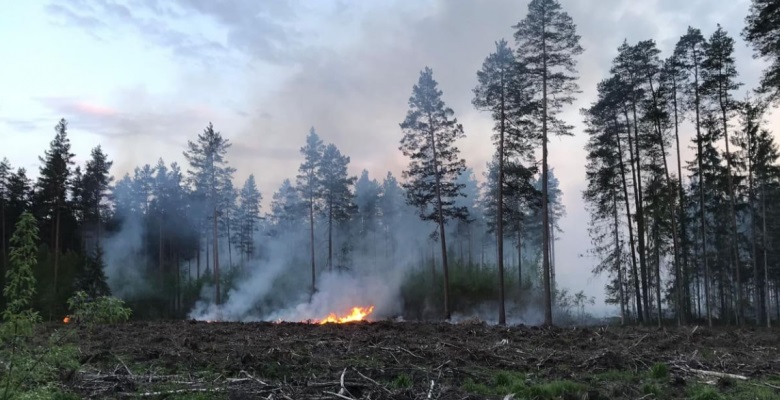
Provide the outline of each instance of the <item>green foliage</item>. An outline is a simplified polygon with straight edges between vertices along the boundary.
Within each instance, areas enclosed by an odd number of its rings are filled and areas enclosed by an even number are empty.
[[[37,251],[38,229],[35,219],[30,212],[25,212],[21,217],[11,238],[10,267],[6,273],[6,283],[3,292],[7,305],[3,315],[3,320],[8,321],[29,311],[35,294],[35,278],[33,274],[33,268],[37,261]]]
[[[37,262],[37,237],[38,230],[36,220],[29,212],[24,212],[17,223],[15,232],[11,239],[10,264],[3,293],[8,300],[6,308],[3,313],[3,323],[0,327],[0,357],[4,374],[0,375],[0,398],[5,399],[13,398],[44,399],[63,398],[62,394],[53,384],[63,371],[74,371],[78,366],[75,348],[61,345],[67,337],[56,331],[44,346],[34,343],[34,331],[41,318],[32,308],[32,302],[35,291],[36,280],[32,268]]]
[[[77,321],[85,323],[89,325],[98,324],[109,324],[127,321],[130,317],[132,313],[131,309],[124,306],[124,301],[115,297],[103,296],[92,299],[85,291],[78,291],[68,301],[68,305],[71,312],[71,317]]]
[[[91,297],[109,296],[111,294],[110,289],[107,283],[107,278],[104,272],[105,265],[104,263],[102,246],[97,246],[95,253],[87,258],[85,267],[77,281],[77,285],[78,289],[85,292]]]
[[[406,374],[402,373],[395,378],[391,384],[392,387],[399,389],[412,387],[413,382],[411,378]]]
[[[662,363],[655,363],[651,368],[650,372],[650,376],[655,379],[664,379],[668,377],[668,368],[666,364]]]
[[[467,378],[462,385],[462,389],[467,392],[482,395],[494,395],[503,396],[509,394],[513,394],[519,398],[536,399],[542,400],[549,399],[556,399],[566,396],[577,395],[585,392],[586,388],[584,385],[571,381],[562,380],[540,383],[532,383],[525,375],[509,371],[499,371],[493,376],[493,380],[488,384],[475,382],[472,378]]]
[[[689,398],[692,400],[725,400],[725,397],[718,392],[715,388],[709,386],[703,385],[697,385],[691,387],[688,391]]]

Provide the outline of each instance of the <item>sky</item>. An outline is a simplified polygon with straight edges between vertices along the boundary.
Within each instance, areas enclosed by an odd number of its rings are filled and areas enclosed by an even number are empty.
[[[527,0],[296,0],[280,1],[234,0],[32,0],[4,2],[0,25],[0,157],[7,157],[15,167],[26,167],[33,177],[59,118],[66,118],[77,163],[84,164],[92,147],[100,144],[114,161],[113,174],[118,177],[138,166],[162,159],[184,164],[183,149],[209,122],[233,143],[228,154],[239,184],[253,173],[267,203],[284,178],[294,178],[301,160],[299,153],[310,127],[351,158],[350,172],[357,176],[363,168],[379,180],[390,170],[398,177],[406,162],[398,147],[410,92],[424,66],[431,67],[447,104],[464,127],[467,137],[458,143],[463,157],[480,179],[492,152],[490,116],[471,106],[477,71],[500,38],[514,44],[512,27],[527,14]],[[740,98],[757,85],[764,62],[752,58],[752,50],[739,38],[750,0],[559,0],[576,24],[585,51],[578,59],[581,93],[562,117],[575,127],[575,136],[551,139],[550,162],[560,182],[568,215],[559,224],[564,231],[555,247],[559,285],[590,294],[602,304],[604,279],[590,275],[594,260],[585,255],[591,243],[587,235],[588,216],[581,194],[585,187],[585,136],[579,110],[595,100],[597,82],[606,77],[619,44],[654,38],[665,57],[690,24],[709,36],[719,23],[737,40],[736,55],[742,88],[735,94]],[[767,117],[770,129],[780,132],[780,112]],[[690,156],[691,129],[683,130],[684,155]]]

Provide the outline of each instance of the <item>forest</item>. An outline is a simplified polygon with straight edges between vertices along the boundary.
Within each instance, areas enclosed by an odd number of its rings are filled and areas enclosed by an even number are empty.
[[[0,217],[3,278],[13,269],[11,236],[25,211],[33,215],[41,233],[34,265],[35,291],[34,307],[51,321],[66,315],[66,300],[81,289],[94,298],[112,293],[130,304],[136,318],[203,318],[232,320],[315,319],[328,308],[345,307],[356,300],[377,303],[379,316],[425,319],[475,314],[502,324],[509,320],[534,324],[581,319],[592,299],[556,285],[555,244],[565,210],[557,179],[547,161],[550,136],[587,135],[587,190],[566,195],[584,197],[591,219],[588,230],[597,264],[591,273],[608,275],[607,302],[618,307],[621,323],[676,323],[767,324],[780,317],[780,174],[777,145],[765,119],[778,98],[775,11],[771,2],[755,1],[742,36],[770,61],[760,88],[744,92],[734,60],[735,38],[719,26],[709,34],[690,26],[669,54],[662,54],[653,39],[619,45],[612,66],[598,85],[598,100],[580,113],[588,129],[579,133],[559,115],[579,94],[577,61],[584,54],[574,22],[556,1],[533,1],[527,17],[515,26],[514,47],[501,38],[475,75],[472,106],[493,116],[495,153],[483,177],[477,177],[461,157],[456,141],[466,135],[428,66],[411,89],[408,112],[400,123],[399,151],[409,160],[402,176],[350,176],[350,158],[312,127],[300,151],[300,169],[271,194],[268,210],[261,209],[263,197],[252,175],[244,182],[235,182],[229,161],[231,144],[210,122],[183,150],[186,165],[156,161],[114,178],[111,157],[96,145],[85,165],[75,165],[65,117],[56,124],[50,148],[42,154],[37,178],[3,160],[0,164]],[[696,149],[692,160],[680,158],[684,147]],[[679,141],[685,131],[695,132],[691,143]],[[362,287],[362,293],[345,293],[343,286]]]
[[[776,399],[780,391],[777,324],[780,317],[780,149],[768,120],[780,104],[780,1],[752,0],[742,32],[728,32],[722,27],[689,27],[666,53],[654,39],[617,43],[609,71],[601,71],[595,101],[578,111],[585,128],[580,131],[566,118],[581,92],[579,64],[587,55],[575,22],[558,0],[529,0],[527,13],[514,27],[512,42],[499,38],[474,75],[470,105],[492,118],[492,158],[479,177],[458,149],[467,133],[430,68],[422,65],[416,82],[409,82],[408,110],[398,117],[398,155],[406,163],[401,175],[352,174],[351,158],[330,141],[329,134],[311,127],[299,149],[298,170],[271,193],[262,192],[251,171],[242,182],[231,162],[231,142],[211,121],[190,136],[180,164],[163,158],[122,172],[99,143],[80,166],[72,149],[67,115],[55,122],[49,149],[41,149],[37,172],[0,160],[0,398],[233,398],[618,399]],[[562,221],[566,216],[565,199],[576,196],[585,201],[592,275],[607,276],[606,301],[615,314],[593,315],[594,297],[561,286],[559,276],[575,267],[556,262]],[[580,193],[564,193],[550,156],[550,140],[586,136],[586,189]],[[734,54],[738,38],[748,44],[765,65],[758,87],[744,87]],[[16,143],[2,143],[0,157],[14,153]]]

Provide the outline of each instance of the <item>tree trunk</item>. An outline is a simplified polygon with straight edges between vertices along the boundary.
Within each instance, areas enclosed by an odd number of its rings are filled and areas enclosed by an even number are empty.
[[[764,305],[766,317],[766,324],[767,328],[771,328],[771,310],[769,280],[768,257],[767,251],[768,245],[767,241],[766,206],[765,181],[766,178],[763,178],[761,187],[762,191],[761,195],[762,199],[762,229],[763,233],[762,236],[763,248],[764,278],[763,287],[765,294],[764,298],[765,300],[765,305]]]
[[[625,325],[625,302],[623,285],[621,264],[620,260],[621,250],[619,234],[618,204],[617,193],[613,188],[613,216],[615,248],[615,265],[618,277],[617,278],[619,291],[619,295],[621,318],[621,325]]]
[[[333,214],[332,210],[333,206],[332,194],[329,194],[328,197],[328,257],[327,261],[328,271],[332,271],[332,236]]]
[[[655,282],[656,296],[657,318],[658,327],[662,327],[663,323],[662,309],[661,288],[660,266],[661,262],[660,247],[660,232],[658,211],[656,208],[654,219],[654,225],[653,229],[654,233],[655,249]]]
[[[672,77],[673,81],[672,90],[674,114],[674,123],[677,161],[678,183],[679,214],[680,228],[679,242],[680,246],[679,250],[682,257],[682,264],[679,269],[681,273],[679,277],[683,280],[677,283],[682,286],[681,300],[684,305],[684,311],[679,320],[680,324],[685,324],[687,317],[690,313],[690,305],[691,301],[689,292],[688,265],[687,235],[686,222],[685,192],[683,187],[682,178],[682,166],[679,133],[679,123],[677,93],[677,81],[673,72]]]
[[[216,298],[216,305],[219,306],[220,304],[220,281],[219,258],[218,250],[217,223],[217,210],[215,206],[214,210],[213,225],[213,235],[214,271],[214,275]]]
[[[52,304],[52,312],[55,308],[54,304],[57,304],[59,300],[59,289],[58,285],[59,265],[60,239],[60,227],[61,213],[59,201],[57,203],[55,230],[54,262],[54,293],[55,295]],[[51,314],[50,318],[54,316]]]
[[[736,305],[735,314],[737,325],[742,325],[743,321],[743,314],[742,310],[743,306],[741,281],[740,272],[740,263],[738,249],[738,244],[735,197],[732,172],[732,162],[729,144],[728,123],[726,104],[727,99],[723,99],[723,94],[719,90],[719,101],[721,109],[723,127],[724,131],[726,156],[727,160],[727,178],[730,207],[731,239],[731,257],[733,264],[736,282]]]
[[[434,170],[436,199],[437,205],[438,222],[441,239],[441,244],[442,262],[444,281],[444,308],[445,320],[450,320],[451,316],[449,297],[449,281],[448,264],[446,242],[446,236],[444,226],[443,204],[441,194],[441,180],[439,174],[439,170],[435,137],[434,133],[431,129],[430,134]]]
[[[547,63],[546,28],[543,21],[542,30],[542,47],[543,51],[542,62],[542,142],[542,224],[543,259],[542,261],[543,269],[544,305],[544,325],[549,326],[553,325],[552,310],[551,272],[549,254],[549,240],[550,236],[549,227],[548,181],[548,138],[547,125],[548,121],[547,86],[548,70]]]
[[[629,240],[631,253],[632,269],[635,293],[635,302],[638,322],[643,322],[643,312],[637,264],[634,233],[629,198],[629,194],[625,168],[625,164],[623,160],[623,152],[620,137],[619,125],[616,117],[614,117],[616,142],[618,146],[619,159],[619,163],[626,213],[626,218],[628,226]],[[632,165],[632,175],[633,177],[633,162]],[[628,118],[626,114],[627,123]]]
[[[640,271],[642,282],[642,290],[643,302],[647,305],[650,299],[649,292],[649,283],[648,270],[645,251],[646,247],[645,239],[646,237],[643,198],[641,171],[641,162],[639,137],[636,99],[634,98],[632,102],[633,123],[634,133],[634,144],[636,156],[636,213],[640,267]],[[650,312],[650,307],[645,307],[645,317],[649,322]],[[629,143],[631,140],[631,135],[629,131]]]
[[[521,224],[518,218],[517,227],[517,255],[518,263],[517,261],[518,269],[518,287],[521,294],[523,289],[522,260],[522,245]]]
[[[498,191],[497,214],[497,233],[496,231],[499,283],[499,312],[498,325],[506,325],[504,282],[504,231],[503,227],[504,183],[504,162],[505,156],[504,151],[505,129],[506,116],[505,115],[505,101],[503,93],[503,89],[504,83],[502,74],[501,79],[502,94],[501,99],[501,113],[499,145],[499,172],[497,187]]]
[[[310,193],[309,205],[310,221],[310,244],[311,266],[311,289],[310,300],[316,292],[316,270],[315,259],[314,236],[314,214],[313,193]]]
[[[675,275],[675,291],[677,306],[677,319],[678,325],[682,325],[684,312],[682,294],[682,272],[680,264],[678,232],[677,231],[677,224],[674,219],[677,209],[674,206],[670,212],[673,243],[673,255]],[[663,162],[663,167],[670,198],[676,197],[675,189],[670,174],[666,156],[666,151],[661,124],[660,118],[656,117],[655,120],[656,129]],[[656,92],[653,85],[652,79],[649,79],[649,85],[651,92],[655,110],[660,111]],[[660,295],[659,298],[659,310],[660,308]],[[678,204],[681,208],[682,203]],[[682,179],[680,174],[680,180]]]
[[[232,242],[231,229],[230,216],[230,212],[228,207],[226,207],[226,219],[225,217],[227,231],[227,235],[228,253],[229,268],[231,269],[233,268],[232,255]]]
[[[704,264],[705,278],[704,286],[705,290],[705,306],[707,314],[708,326],[712,328],[712,309],[710,299],[710,271],[708,259],[707,242],[705,201],[704,188],[705,184],[703,166],[703,149],[701,132],[700,111],[700,99],[698,75],[698,63],[694,63],[694,83],[695,119],[697,143],[697,150],[699,177],[700,214],[702,250],[702,259]],[[696,53],[694,49],[694,56],[696,59]]]
[[[755,290],[754,296],[755,310],[755,318],[756,326],[760,326],[761,322],[761,308],[762,298],[758,264],[757,239],[755,200],[755,194],[753,174],[753,161],[750,156],[752,153],[752,143],[750,121],[749,121],[747,142],[748,146],[748,155],[747,159],[748,167],[748,171],[749,207],[751,231],[752,257],[752,265],[754,274]]]

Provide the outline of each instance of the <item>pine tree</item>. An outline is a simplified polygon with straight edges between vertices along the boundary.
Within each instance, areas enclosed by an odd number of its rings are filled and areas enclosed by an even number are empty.
[[[737,324],[742,324],[743,311],[742,296],[742,285],[740,273],[741,265],[738,246],[736,199],[733,171],[733,158],[730,150],[729,127],[729,120],[735,111],[736,103],[729,93],[742,85],[735,81],[737,74],[734,57],[734,40],[719,26],[711,37],[705,51],[705,58],[702,64],[703,74],[702,90],[710,100],[720,111],[721,127],[725,143],[728,193],[730,205],[731,239],[731,261],[735,276],[737,300],[736,317]]]
[[[681,49],[677,46],[670,57],[665,60],[662,73],[663,84],[669,92],[668,112],[673,118],[674,135],[677,165],[678,201],[679,206],[677,218],[680,226],[679,245],[680,262],[677,289],[683,291],[679,296],[683,313],[678,316],[681,323],[685,323],[685,318],[691,314],[690,305],[691,305],[690,286],[688,275],[689,265],[688,261],[689,253],[689,244],[687,232],[687,218],[685,211],[688,207],[683,182],[681,150],[679,128],[686,109],[682,101],[683,97],[686,74],[681,59]]]
[[[746,18],[746,25],[742,33],[745,40],[752,45],[756,56],[768,61],[771,65],[764,71],[761,83],[760,92],[768,94],[776,101],[780,101],[780,4],[775,0],[752,0],[749,14]]]
[[[59,289],[59,273],[61,222],[66,211],[71,173],[72,160],[74,156],[70,151],[70,142],[67,136],[67,122],[62,118],[55,127],[55,137],[50,144],[50,148],[40,160],[42,164],[39,175],[37,186],[37,203],[43,220],[51,224],[52,246],[54,254],[53,277],[54,299],[58,299]]]
[[[442,93],[438,88],[431,69],[427,67],[420,73],[419,81],[413,88],[409,103],[409,110],[405,119],[400,125],[404,133],[399,150],[411,160],[403,175],[406,181],[402,185],[406,191],[408,204],[418,209],[420,218],[425,221],[433,221],[438,224],[444,279],[444,311],[445,319],[449,320],[451,315],[449,293],[449,276],[445,227],[447,220],[467,218],[467,209],[454,206],[455,199],[462,195],[463,185],[456,182],[457,178],[465,169],[465,161],[459,158],[459,151],[455,144],[456,140],[465,136],[462,127],[453,116],[453,110],[447,107],[441,98]]]
[[[494,129],[496,133],[493,138],[497,148],[498,167],[497,178],[501,185],[497,185],[496,228],[497,257],[499,280],[499,324],[506,324],[504,289],[504,194],[505,164],[510,157],[527,157],[530,152],[530,142],[529,133],[533,124],[530,118],[532,102],[531,93],[525,79],[523,67],[515,58],[512,50],[504,39],[496,43],[496,50],[485,59],[481,70],[477,72],[478,84],[474,91],[475,98],[471,101],[477,109],[491,111],[495,124]]]
[[[212,236],[214,268],[214,278],[216,295],[215,300],[216,304],[220,305],[220,282],[218,240],[218,224],[220,201],[219,195],[226,186],[228,182],[232,181],[232,175],[235,169],[229,166],[225,156],[231,144],[228,139],[223,138],[220,132],[214,130],[212,123],[209,123],[202,133],[198,135],[196,142],[188,141],[188,150],[183,153],[190,165],[188,172],[196,190],[203,197],[207,214],[212,223],[206,222],[205,226],[212,225]]]
[[[698,190],[699,204],[699,234],[702,253],[707,254],[707,234],[705,214],[705,194],[708,183],[704,177],[704,170],[703,163],[704,157],[703,150],[702,117],[703,109],[702,78],[703,64],[707,42],[699,29],[688,27],[687,33],[680,38],[675,48],[676,59],[681,68],[686,74],[683,78],[682,85],[684,89],[683,96],[687,109],[693,111],[696,134],[695,142],[697,146],[696,158],[698,162],[696,169],[699,173],[696,186]],[[702,257],[704,273],[705,307],[709,326],[712,327],[712,312],[709,293],[710,287],[710,265],[707,257]]]
[[[309,218],[310,247],[311,265],[311,297],[317,291],[316,286],[316,271],[315,252],[314,229],[315,212],[319,212],[321,203],[321,190],[322,184],[319,178],[319,171],[324,150],[324,145],[312,126],[306,140],[306,145],[299,150],[304,157],[304,162],[300,165],[296,185],[299,192],[308,212]]]
[[[536,99],[541,101],[542,181],[542,211],[543,227],[542,231],[545,314],[544,325],[552,325],[552,300],[549,252],[549,223],[547,178],[548,174],[548,135],[550,130],[559,135],[570,135],[572,128],[557,117],[564,105],[574,102],[573,94],[578,93],[575,57],[584,51],[579,43],[580,36],[576,34],[576,28],[571,18],[561,7],[557,0],[531,0],[528,7],[529,12],[526,18],[514,27],[517,31],[514,36],[518,44],[517,52],[518,58],[527,69],[528,79],[536,93]]]
[[[328,238],[328,250],[327,267],[330,272],[333,268],[333,238],[335,225],[347,221],[356,210],[351,189],[357,178],[348,176],[349,157],[342,155],[336,146],[329,143],[324,149],[318,171],[319,175],[318,179],[321,185],[321,193],[323,204],[323,211],[327,222]]]

